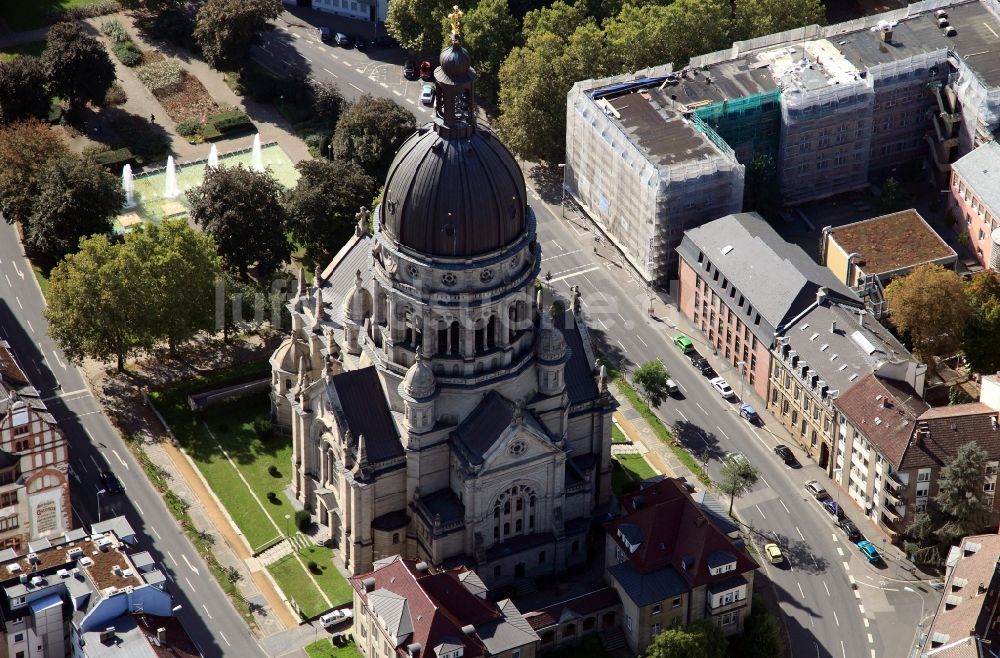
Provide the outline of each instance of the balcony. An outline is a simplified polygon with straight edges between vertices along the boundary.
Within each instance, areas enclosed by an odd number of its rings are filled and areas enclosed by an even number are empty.
[[[888,487],[884,487],[884,493],[885,501],[897,506],[902,506],[906,504],[906,498],[901,494]]]
[[[904,491],[907,485],[906,485],[899,479],[898,475],[892,472],[887,472],[885,477],[886,487],[887,491],[891,489],[898,493]]]

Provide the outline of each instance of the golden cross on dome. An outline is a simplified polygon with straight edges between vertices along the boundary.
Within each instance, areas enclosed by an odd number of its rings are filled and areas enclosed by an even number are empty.
[[[452,36],[457,37],[460,35],[461,23],[464,14],[457,5],[453,5],[452,12],[448,16],[452,25]]]

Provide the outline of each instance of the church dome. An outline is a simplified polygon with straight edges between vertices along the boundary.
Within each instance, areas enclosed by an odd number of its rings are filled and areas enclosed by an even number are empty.
[[[422,355],[418,350],[415,363],[408,369],[402,383],[402,390],[405,395],[418,400],[433,396],[436,390],[436,378],[430,365],[424,359]]]
[[[456,40],[455,44],[441,52],[441,65],[435,72],[435,119],[406,140],[397,153],[388,172],[380,215],[382,229],[402,246],[427,256],[469,258],[502,249],[518,239],[526,230],[527,200],[523,175],[513,156],[491,131],[476,124],[473,85],[475,75],[468,52]]]

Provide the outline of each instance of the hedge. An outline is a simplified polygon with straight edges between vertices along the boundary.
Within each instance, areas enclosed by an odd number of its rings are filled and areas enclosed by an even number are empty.
[[[184,121],[177,124],[176,129],[179,134],[186,137],[192,136],[198,133],[201,128],[200,122],[192,120]]]
[[[108,151],[95,155],[93,158],[96,163],[107,167],[113,169],[115,165],[122,165],[134,161],[134,155],[127,146],[122,148]]]
[[[130,40],[118,43],[113,47],[113,51],[117,58],[126,66],[131,68],[137,66],[143,62],[143,56],[141,50],[137,47],[135,43]]]

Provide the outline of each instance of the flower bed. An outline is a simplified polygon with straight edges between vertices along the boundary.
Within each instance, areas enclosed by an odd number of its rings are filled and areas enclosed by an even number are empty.
[[[154,91],[154,94],[175,123],[180,123],[186,121],[201,121],[209,115],[219,112],[219,106],[215,103],[197,78],[184,73],[180,84],[158,91]]]
[[[164,59],[164,60],[145,65],[136,69],[136,73],[143,85],[155,93],[158,90],[175,85],[180,83],[184,72],[177,60],[173,59]]]

